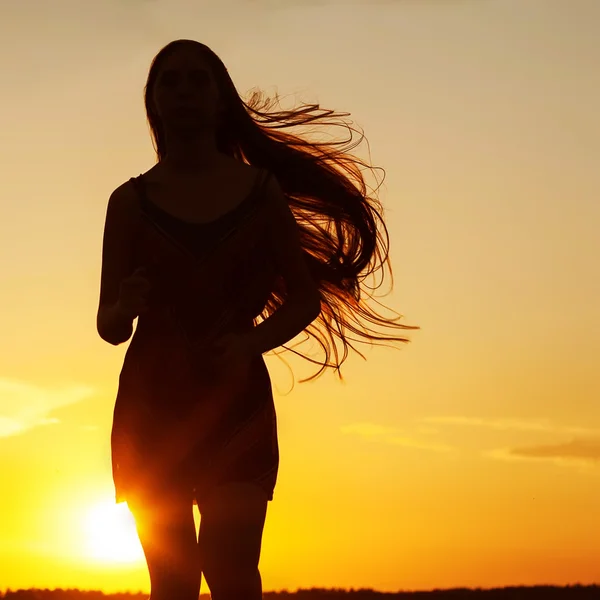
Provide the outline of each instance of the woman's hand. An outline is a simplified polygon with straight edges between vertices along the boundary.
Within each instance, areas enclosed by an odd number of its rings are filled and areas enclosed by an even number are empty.
[[[218,335],[210,340],[204,340],[194,345],[192,351],[192,360],[198,373],[206,383],[213,382],[221,386],[224,381],[240,381],[241,376],[247,374],[253,359],[257,354],[246,335],[230,332]]]

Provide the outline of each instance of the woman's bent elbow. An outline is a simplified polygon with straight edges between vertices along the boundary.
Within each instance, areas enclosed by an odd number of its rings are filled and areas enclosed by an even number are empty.
[[[114,346],[117,346],[129,340],[133,332],[133,328],[132,327],[126,331],[115,331],[114,328],[109,327],[101,319],[97,319],[97,330],[98,334],[102,340]]]
[[[98,334],[102,340],[114,346],[117,346],[125,342],[129,338],[123,339],[112,335],[108,332],[104,331],[101,327],[97,327]]]
[[[101,338],[112,345],[116,346],[129,340],[133,333],[133,319],[126,318],[116,309],[115,305],[104,305],[99,308],[97,315],[96,324],[98,333]]]

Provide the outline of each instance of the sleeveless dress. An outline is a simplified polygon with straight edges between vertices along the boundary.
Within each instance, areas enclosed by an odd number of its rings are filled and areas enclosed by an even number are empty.
[[[142,176],[131,179],[139,198],[140,217],[134,247],[132,269],[145,266],[152,286],[148,311],[140,316],[122,367],[114,410],[111,438],[112,470],[117,502],[130,501],[148,494],[175,492],[189,493],[199,505],[215,485],[233,481],[256,482],[272,501],[279,463],[276,416],[269,374],[262,355],[255,356],[247,365],[220,366],[210,344],[225,332],[242,332],[253,327],[281,278],[277,273],[267,235],[263,188],[270,174],[261,171],[251,192],[236,208],[214,221],[200,224],[183,221],[169,214],[148,200]]]

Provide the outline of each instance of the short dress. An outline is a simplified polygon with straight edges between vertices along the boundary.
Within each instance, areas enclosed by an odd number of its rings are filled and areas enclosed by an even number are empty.
[[[200,224],[183,221],[169,214],[147,199],[143,176],[131,179],[139,198],[139,222],[134,244],[132,269],[145,267],[152,285],[148,310],[140,316],[122,366],[114,409],[111,437],[112,470],[117,502],[130,501],[148,494],[177,492],[189,493],[199,505],[215,486],[229,482],[254,482],[263,488],[269,500],[273,498],[279,463],[276,414],[269,374],[262,355],[257,355],[246,365],[228,367],[216,364],[210,343],[225,332],[242,332],[255,326],[273,291],[282,284],[266,229],[266,215],[263,190],[270,173],[261,170],[252,191],[236,208],[214,221]]]

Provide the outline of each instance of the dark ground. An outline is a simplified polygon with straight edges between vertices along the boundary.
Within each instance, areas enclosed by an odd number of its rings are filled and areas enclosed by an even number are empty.
[[[369,589],[352,590],[336,589],[301,589],[294,592],[264,592],[264,600],[468,600],[572,600],[600,600],[600,585],[586,586],[560,586],[511,587],[492,589],[457,589],[410,592],[384,593]],[[26,590],[8,590],[0,595],[0,600],[147,600],[148,595],[127,593],[119,594],[104,594],[98,591],[83,591],[75,589],[57,589],[53,590],[30,589]],[[201,594],[200,600],[209,600],[209,594]]]

